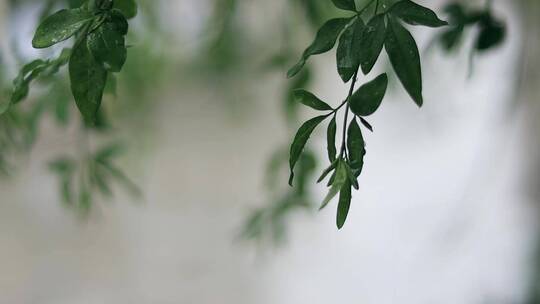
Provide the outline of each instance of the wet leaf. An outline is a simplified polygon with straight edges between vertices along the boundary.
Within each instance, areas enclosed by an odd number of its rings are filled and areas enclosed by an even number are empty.
[[[388,83],[388,78],[385,73],[380,75],[373,80],[361,86],[351,97],[350,102],[349,100],[350,107],[353,113],[359,116],[368,116],[373,114],[379,107],[385,95]]]
[[[94,19],[94,15],[87,11],[82,9],[63,9],[45,19],[39,26],[34,36],[32,43],[34,48],[46,48],[69,38],[79,31],[85,25],[89,22]]]
[[[355,119],[353,119],[350,124],[348,130],[347,143],[347,147],[349,154],[349,158],[350,162],[349,164],[351,169],[356,170],[362,170],[364,162],[364,157],[366,153],[365,144],[360,127],[359,126]]]
[[[289,161],[291,174],[290,173],[289,183],[291,186],[294,178],[294,168],[308,140],[314,130],[322,121],[328,117],[327,115],[322,115],[309,120],[302,125],[299,129],[295,137],[291,146],[290,153],[290,157]]]
[[[315,38],[311,45],[305,50],[301,58],[297,64],[288,71],[287,76],[290,78],[295,76],[303,67],[310,56],[325,53],[333,48],[340,33],[350,20],[350,18],[336,18],[328,21],[321,27],[317,33]]]
[[[377,60],[381,52],[384,45],[386,28],[385,23],[385,18],[383,14],[379,14],[370,20],[365,27],[361,37],[360,46],[361,51],[360,54],[360,63],[362,70],[362,72],[366,75],[371,71]]]
[[[344,225],[346,221],[349,212],[351,201],[351,185],[349,181],[346,181],[342,187],[340,193],[337,211],[336,222],[338,229],[341,229]]]
[[[340,38],[336,54],[338,73],[344,82],[348,82],[353,76],[359,67],[361,47],[360,45],[361,39],[365,25],[359,17],[354,22],[344,30]]]
[[[71,83],[71,89],[77,105],[86,122],[93,125],[95,123],[97,114],[100,107],[103,93],[107,80],[107,72],[101,63],[96,62],[87,47],[86,39],[82,39],[75,47],[69,62],[69,71]]]
[[[444,26],[449,24],[447,22],[439,19],[435,12],[425,7],[413,2],[409,0],[401,0],[393,5],[391,9],[390,8],[390,13],[399,18],[405,22],[412,25],[422,25],[432,27],[439,27]]]
[[[332,110],[332,107],[328,105],[328,104],[321,100],[313,94],[305,90],[301,89],[296,89],[298,90],[294,90],[294,97],[295,99],[303,104],[316,110],[323,111],[327,111]]]
[[[414,39],[408,30],[403,27],[396,18],[390,17],[388,24],[388,29],[385,43],[385,47],[392,65],[398,77],[406,90],[418,106],[422,106],[423,102],[422,91],[422,82],[420,58],[418,48]]]

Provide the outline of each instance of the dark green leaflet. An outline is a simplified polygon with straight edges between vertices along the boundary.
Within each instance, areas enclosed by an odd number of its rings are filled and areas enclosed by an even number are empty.
[[[406,90],[418,106],[422,106],[423,102],[422,91],[422,82],[420,58],[418,48],[414,39],[408,30],[403,27],[393,16],[388,19],[388,28],[385,43],[385,47],[392,65],[398,77]]]
[[[127,50],[125,46],[125,40],[123,35],[113,22],[105,22],[95,30],[88,34],[87,39],[88,48],[96,61],[104,65],[104,68],[112,72],[118,72],[122,69],[127,57]]]
[[[330,162],[334,162],[336,158],[337,151],[336,146],[336,131],[337,133],[336,117],[334,116],[330,122],[328,126],[327,133],[327,147],[328,157],[330,161]]]
[[[317,181],[317,183],[319,183],[323,181],[329,173],[334,171],[336,169],[338,162],[338,160],[334,160],[330,166],[323,171],[323,172]]]
[[[72,9],[68,10],[64,9],[57,12],[46,19],[40,24],[34,36],[32,43],[34,48],[46,48],[69,38],[79,31],[86,24],[95,18],[94,15],[87,11],[82,9]]]
[[[349,152],[350,168],[355,170],[359,170],[363,169],[364,157],[366,153],[365,147],[365,143],[359,126],[355,119],[353,119],[350,124],[348,129],[347,144],[347,148]]]
[[[115,0],[114,3],[114,8],[119,10],[123,13],[125,17],[129,19],[134,18],[137,14],[138,10],[137,3],[133,0]]]
[[[384,45],[385,35],[386,30],[385,21],[385,15],[379,14],[371,19],[366,25],[362,34],[360,45],[361,52],[360,53],[360,63],[363,73],[367,75],[371,71],[377,60],[381,52]]]
[[[112,9],[110,13],[110,22],[114,25],[116,30],[122,35],[126,35],[128,32],[129,26],[128,22],[126,18],[122,13],[122,12],[116,9]]]
[[[53,60],[40,60],[42,59],[35,60],[23,66],[19,74],[15,79],[13,83],[14,87],[11,96],[10,101],[3,110],[4,111],[8,109],[9,105],[18,103],[28,96],[30,83],[41,75],[51,75],[57,73],[60,67],[66,64],[71,53],[71,49],[63,49],[59,57]]]
[[[456,47],[460,41],[463,35],[464,30],[464,26],[457,26],[441,34],[441,41],[442,45],[445,50],[450,51]]]
[[[349,212],[351,200],[351,194],[352,190],[350,181],[346,181],[342,187],[340,193],[337,211],[336,222],[338,229],[343,228],[347,218]]]
[[[354,0],[332,0],[333,4],[338,8],[345,10],[356,11],[356,7],[355,2]]]
[[[331,200],[340,192],[343,186],[348,180],[348,176],[345,162],[340,159],[338,161],[336,170],[332,180],[332,185],[328,193],[322,203],[319,209],[320,210],[326,207]]]
[[[303,104],[316,110],[323,111],[327,111],[332,110],[332,107],[328,105],[328,104],[321,100],[313,94],[305,90],[301,89],[298,89],[294,91],[294,98]]]
[[[291,186],[294,178],[294,168],[309,138],[314,130],[322,121],[328,117],[328,115],[323,115],[311,119],[304,123],[299,129],[295,137],[291,146],[290,153],[290,157],[289,162],[291,174],[289,179],[289,183]]]
[[[359,184],[357,178],[357,176],[353,171],[349,164],[345,163],[346,165],[347,172],[348,176],[348,180],[357,191],[359,188]]]
[[[373,128],[370,123],[363,118],[364,117],[359,117],[361,122],[369,131],[373,132]]]
[[[363,31],[365,27],[364,23],[361,18],[356,18],[355,21],[344,30],[339,40],[336,54],[338,73],[344,82],[348,82],[352,77],[358,68],[360,61],[360,54],[361,48],[360,44]]]
[[[103,93],[107,80],[107,72],[103,66],[94,60],[88,49],[86,39],[82,39],[75,47],[69,62],[69,71],[71,83],[71,89],[77,105],[86,122],[93,125],[95,123],[97,114],[101,103]]]
[[[498,22],[493,19],[489,13],[484,18],[480,24],[480,31],[477,38],[475,48],[479,51],[484,51],[492,48],[498,45],[503,42],[506,34],[506,29],[504,24]]]
[[[66,158],[62,158],[49,163],[49,167],[52,171],[58,175],[60,182],[60,192],[62,197],[62,201],[66,204],[70,204],[73,203],[73,199],[72,180],[76,165],[72,160]]]
[[[340,33],[350,20],[350,18],[336,18],[328,21],[321,27],[317,33],[315,38],[311,45],[305,50],[301,58],[297,64],[288,71],[287,76],[290,78],[296,75],[303,67],[310,56],[324,53],[328,51],[333,48]]]
[[[372,81],[365,84],[360,87],[351,97],[350,101],[350,105],[351,111],[355,114],[359,116],[368,116],[374,113],[379,107],[385,95],[388,83],[388,78],[386,73],[380,75]]]
[[[39,59],[31,62],[25,65],[21,70],[19,74],[13,82],[14,86],[10,102],[11,104],[15,104],[27,97],[29,90],[29,85],[31,81],[41,74],[47,66],[49,62]],[[9,107],[5,107],[6,111]]]
[[[432,27],[439,27],[444,26],[449,24],[445,21],[443,21],[438,18],[435,12],[427,8],[417,4],[409,0],[403,0],[394,4],[390,10],[390,13],[397,17],[401,19],[405,22],[412,25],[422,25]]]

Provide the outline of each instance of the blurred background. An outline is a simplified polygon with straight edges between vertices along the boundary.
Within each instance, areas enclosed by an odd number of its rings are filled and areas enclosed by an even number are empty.
[[[539,103],[540,3],[535,0],[461,1],[460,10],[489,12],[504,29],[505,37],[486,50],[474,47],[479,27],[431,29],[411,26],[423,58],[425,107],[417,109],[392,74],[390,94],[370,121],[375,133],[365,134],[368,153],[358,192],[354,193],[348,221],[343,231],[335,228],[335,207],[316,212],[326,189],[315,184],[316,174],[325,167],[326,149],[323,131],[315,133],[301,162],[296,188],[287,187],[288,146],[298,126],[313,113],[295,105],[290,90],[305,87],[335,106],[346,97],[347,88],[336,73],[334,51],[311,59],[304,73],[288,81],[284,75],[326,19],[342,14],[327,0],[140,0],[138,16],[130,21],[128,63],[108,86],[101,123],[92,130],[83,127],[71,97],[65,68],[58,74],[40,78],[23,104],[0,119],[0,303],[472,303],[540,303],[539,225],[540,177]],[[0,0],[0,82],[6,99],[20,67],[33,59],[56,57],[62,49],[33,50],[30,42],[40,19],[61,8],[78,5],[76,0]],[[114,174],[109,183],[88,191],[88,197],[82,200],[80,181],[85,179],[88,159],[100,153],[114,155]],[[435,10],[443,19],[454,20],[458,14],[454,1],[417,1]],[[374,68],[380,72],[389,66],[385,54]]]

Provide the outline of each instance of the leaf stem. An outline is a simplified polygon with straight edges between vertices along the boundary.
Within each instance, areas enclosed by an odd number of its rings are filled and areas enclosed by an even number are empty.
[[[348,96],[344,104],[346,104],[346,108],[344,118],[342,136],[342,144],[340,153],[339,158],[342,158],[343,156],[346,152],[346,136],[348,119],[349,109],[350,108],[349,103],[351,97],[354,91],[354,89],[357,79],[359,68],[357,68],[353,77],[349,91]]]

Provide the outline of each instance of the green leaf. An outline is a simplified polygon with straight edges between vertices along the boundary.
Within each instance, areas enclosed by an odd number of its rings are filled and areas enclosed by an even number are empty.
[[[350,107],[353,113],[359,116],[368,116],[373,114],[379,107],[385,95],[388,83],[388,78],[385,72],[373,80],[361,86],[351,97],[350,102],[349,100]]]
[[[86,122],[90,124],[95,124],[97,113],[100,107],[103,93],[107,80],[107,72],[102,64],[95,61],[87,47],[86,39],[82,39],[75,47],[69,62],[69,70],[71,85],[71,89],[77,105]]]
[[[349,212],[351,200],[351,184],[348,180],[342,187],[340,193],[337,212],[336,222],[338,229],[341,229],[344,225],[346,221]]]
[[[406,90],[418,106],[422,106],[423,102],[422,91],[422,82],[420,56],[416,43],[410,32],[401,25],[398,20],[390,16],[388,24],[388,29],[385,43],[385,47],[392,65],[398,77]]]
[[[373,132],[373,128],[369,122],[362,117],[359,117],[361,122],[369,131]]]
[[[360,127],[359,126],[355,119],[353,119],[350,124],[348,130],[347,142],[347,146],[349,154],[350,165],[351,169],[358,170],[362,170],[364,162],[364,157],[366,153],[365,144]]]
[[[41,23],[35,33],[32,43],[34,48],[46,48],[69,38],[79,31],[87,23],[94,19],[94,15],[82,9],[64,9],[50,16]]]
[[[345,163],[347,171],[348,179],[352,186],[357,190],[359,189],[359,185],[358,182],[357,177],[353,172],[353,171],[349,164]]]
[[[113,72],[119,72],[122,68],[127,58],[127,50],[125,46],[125,40],[123,35],[112,22],[105,22],[94,31],[88,34],[87,39],[88,48],[96,61],[104,65],[106,70]]]
[[[461,40],[463,36],[464,30],[464,26],[457,26],[453,28],[452,28],[447,31],[443,32],[440,37],[440,41],[442,45],[442,46],[446,51],[450,51],[456,47]]]
[[[357,18],[352,25],[348,26],[343,32],[339,40],[338,47],[336,52],[338,73],[344,82],[348,82],[350,80],[357,70],[360,62],[360,52],[361,48],[360,44],[363,31],[365,26],[361,18]]]
[[[338,8],[345,10],[356,11],[356,7],[355,2],[354,0],[332,0],[333,4]]]
[[[330,122],[328,126],[327,133],[327,149],[328,155],[330,162],[334,162],[336,158],[337,151],[336,146],[336,131],[337,133],[336,117],[334,116]]]
[[[126,18],[122,13],[122,12],[116,9],[112,9],[114,10],[111,10],[109,18],[110,22],[114,24],[116,30],[122,35],[126,35],[128,32],[129,26],[128,22]]]
[[[105,146],[95,153],[94,157],[96,161],[108,161],[114,158],[123,153],[124,149],[125,148],[121,145],[117,143],[115,143]]]
[[[385,18],[383,14],[379,14],[371,19],[364,28],[361,38],[360,45],[361,52],[360,53],[360,63],[362,70],[362,72],[366,75],[371,71],[377,60],[382,50],[384,44],[386,28],[385,22]]]
[[[49,76],[57,73],[60,67],[66,64],[72,51],[68,48],[63,49],[59,57],[53,60],[45,60],[37,59],[23,66],[17,77],[13,80],[13,90],[11,94],[10,101],[5,103],[3,109],[7,110],[11,104],[15,104],[21,101],[27,97],[29,92],[31,82],[40,76]]]
[[[319,183],[323,181],[329,173],[333,172],[336,168],[338,164],[338,161],[336,160],[334,160],[329,167],[324,170],[321,175],[317,181],[317,183]]]
[[[136,197],[141,197],[142,193],[141,189],[132,181],[120,170],[107,161],[97,160],[98,165],[99,164],[110,173],[110,176],[123,185],[132,195]]]
[[[39,59],[37,59],[23,66],[23,67],[13,82],[13,86],[14,85],[10,100],[10,104],[15,104],[21,101],[27,97],[29,92],[29,86],[32,80],[38,77],[48,66],[49,62]],[[6,111],[9,106],[8,104]]]
[[[301,58],[297,64],[289,70],[287,74],[288,78],[295,76],[303,67],[310,56],[325,53],[333,48],[340,33],[350,20],[350,18],[336,18],[328,21],[319,29],[314,40],[310,46],[305,50]]]
[[[333,109],[333,108],[323,101],[321,100],[313,94],[305,90],[301,89],[296,89],[298,90],[294,90],[294,97],[295,99],[303,104],[316,110],[323,111],[328,111]]]
[[[332,185],[328,193],[322,203],[319,209],[320,210],[324,209],[333,198],[339,193],[343,186],[348,180],[347,171],[345,166],[346,166],[345,162],[341,159],[338,162],[337,167],[335,172],[335,176],[333,179]]]
[[[290,149],[290,157],[289,161],[291,173],[289,181],[289,185],[293,186],[292,185],[293,180],[294,176],[294,168],[308,140],[314,130],[322,121],[328,117],[328,115],[323,115],[311,119],[304,123],[299,129],[294,139]]]
[[[505,39],[506,31],[504,24],[496,22],[489,15],[481,25],[480,31],[477,38],[475,48],[479,51],[484,51],[492,48],[502,43]]]
[[[448,25],[448,22],[439,19],[435,12],[425,7],[415,3],[409,0],[403,0],[394,4],[390,10],[390,13],[399,18],[405,22],[412,25],[422,25],[432,27],[439,27],[443,26]]]
[[[137,15],[138,11],[137,3],[133,0],[115,0],[114,3],[114,8],[119,10],[123,13],[125,17],[129,19],[133,18]]]

